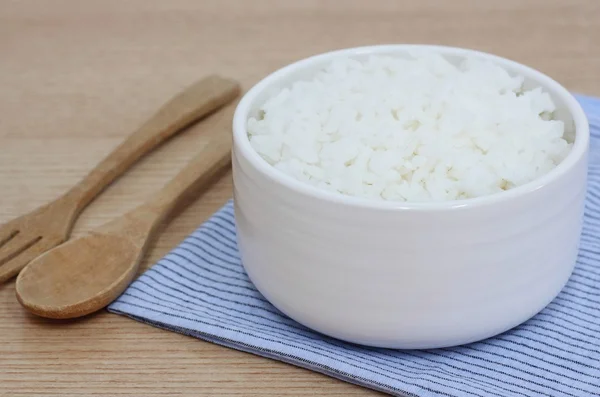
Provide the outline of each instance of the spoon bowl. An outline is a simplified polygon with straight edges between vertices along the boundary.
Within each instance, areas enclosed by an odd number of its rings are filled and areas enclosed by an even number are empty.
[[[47,318],[71,318],[87,314],[107,305],[115,299],[132,280],[136,273],[142,256],[139,247],[133,241],[113,235],[95,233],[66,243],[40,256],[22,271],[17,281],[18,299],[20,303],[33,313]],[[101,253],[101,257],[89,255],[89,253]]]

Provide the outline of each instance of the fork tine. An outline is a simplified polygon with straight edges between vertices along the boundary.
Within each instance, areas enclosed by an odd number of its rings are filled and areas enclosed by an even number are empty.
[[[1,227],[0,228],[0,247],[1,247],[19,234],[19,231],[10,227],[9,225],[5,225]]]
[[[42,237],[33,237],[21,234],[18,234],[9,241],[0,247],[0,265],[8,261],[37,242]]]
[[[36,238],[33,243],[27,245],[10,259],[7,260],[0,265],[0,284],[1,284],[15,276],[31,261],[46,251],[52,248],[52,245],[44,244],[41,238]]]

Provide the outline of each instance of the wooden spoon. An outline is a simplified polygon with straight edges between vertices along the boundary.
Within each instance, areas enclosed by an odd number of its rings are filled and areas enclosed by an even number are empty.
[[[206,184],[213,177],[230,165],[231,132],[230,127],[231,119],[221,117],[221,129],[192,161],[183,170],[152,198],[140,206],[119,218],[113,220],[93,231],[88,235],[70,241],[45,253],[31,262],[20,273],[16,282],[16,293],[18,301],[30,312],[43,317],[61,319],[80,317],[98,310],[106,306],[122,293],[132,280],[136,273],[140,262],[146,250],[148,241],[154,236],[160,223],[189,193]]]

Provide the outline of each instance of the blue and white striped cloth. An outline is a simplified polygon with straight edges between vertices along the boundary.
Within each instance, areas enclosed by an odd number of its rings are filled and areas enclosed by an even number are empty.
[[[362,347],[345,343],[313,332],[288,318],[267,302],[253,286],[245,274],[236,249],[234,216],[231,201],[227,204],[196,231],[131,285],[121,297],[110,306],[109,310],[158,327],[311,369],[347,381],[400,396],[426,397],[441,396],[511,397],[560,396],[581,397],[600,396],[600,99],[578,96],[590,120],[592,135],[589,174],[589,185],[579,259],[569,283],[555,300],[534,318],[510,331],[488,340],[459,347],[432,350],[402,351]]]

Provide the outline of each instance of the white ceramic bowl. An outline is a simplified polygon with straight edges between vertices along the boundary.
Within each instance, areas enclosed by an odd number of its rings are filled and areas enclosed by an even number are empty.
[[[404,45],[383,45],[342,50],[311,57],[289,65],[269,75],[249,90],[238,105],[233,122],[234,137],[233,158],[234,195],[239,247],[244,267],[259,291],[275,306],[294,320],[324,334],[355,343],[388,348],[434,348],[468,343],[495,335],[522,323],[546,306],[565,285],[575,264],[583,213],[589,133],[587,119],[577,101],[564,87],[545,75],[526,66],[493,55],[457,48]],[[467,54],[484,57],[526,78],[526,86],[533,84],[544,87],[558,106],[557,114],[576,137],[569,156],[551,172],[535,181],[502,193],[473,199],[440,203],[414,203],[378,202],[326,192],[298,181],[273,168],[251,148],[245,123],[270,94],[291,82],[310,76],[315,70],[334,58],[349,55],[360,57],[370,54],[405,54],[416,47],[433,49],[453,60],[460,60]]]

